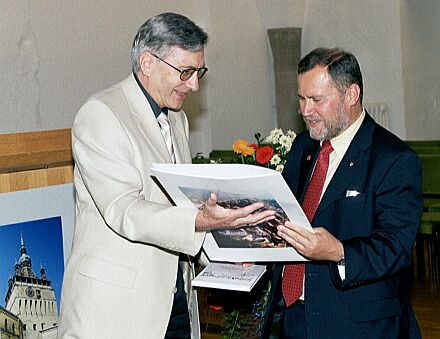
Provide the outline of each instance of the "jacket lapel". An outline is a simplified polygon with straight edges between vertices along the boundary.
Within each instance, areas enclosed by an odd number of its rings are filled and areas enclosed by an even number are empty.
[[[363,166],[367,166],[365,152],[371,145],[372,137],[375,124],[371,117],[367,113],[364,120],[364,121],[353,139],[346,153],[340,163],[322,198],[314,217],[314,219],[318,217],[337,197],[342,195],[349,187],[354,178],[358,175],[359,171]]]
[[[133,73],[121,83],[129,106],[131,111],[136,117],[138,127],[147,142],[150,144],[152,152],[156,152],[157,156],[167,163],[171,162],[171,158],[161,132],[159,125],[148,101],[145,97],[134,78]]]
[[[310,139],[311,143],[305,148],[302,154],[301,163],[299,172],[298,181],[297,193],[298,201],[302,202],[304,198],[305,192],[312,174],[314,165],[320,149],[319,145],[319,141]]]

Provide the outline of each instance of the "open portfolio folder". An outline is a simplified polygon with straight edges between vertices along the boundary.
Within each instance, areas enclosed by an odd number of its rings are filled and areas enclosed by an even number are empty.
[[[276,218],[258,225],[226,230],[216,230],[207,233],[203,246],[204,250],[211,261],[228,262],[239,262],[302,261],[306,260],[277,235],[277,225],[289,220],[293,223],[312,231],[310,224],[301,207],[287,185],[280,173],[274,170],[257,166],[241,164],[153,164],[152,171],[165,189],[176,205],[202,208],[211,193],[215,193],[218,198],[218,204],[226,208],[238,208],[256,202],[264,202],[264,208],[276,210]]]
[[[255,285],[265,272],[267,267],[264,265],[257,265],[245,266],[238,264],[212,262],[200,272],[197,277],[192,280],[192,285],[198,287],[205,287],[250,292]]]

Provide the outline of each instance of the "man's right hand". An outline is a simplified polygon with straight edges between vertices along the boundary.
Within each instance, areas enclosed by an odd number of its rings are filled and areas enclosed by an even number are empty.
[[[260,208],[264,207],[264,203],[254,203],[241,208],[233,209],[228,209],[218,205],[217,196],[212,192],[203,209],[198,212],[195,223],[196,231],[207,231],[215,229],[228,229],[237,228],[245,226],[255,225],[275,218],[275,210],[267,210],[260,212],[255,212]]]

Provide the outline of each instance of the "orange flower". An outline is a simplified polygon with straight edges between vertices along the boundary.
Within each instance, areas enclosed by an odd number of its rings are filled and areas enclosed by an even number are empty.
[[[234,152],[246,156],[254,154],[255,150],[252,146],[250,146],[246,140],[238,139],[233,143],[232,148]]]

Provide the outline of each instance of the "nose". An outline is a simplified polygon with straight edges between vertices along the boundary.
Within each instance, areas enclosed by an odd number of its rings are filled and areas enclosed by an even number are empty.
[[[192,76],[186,81],[187,86],[194,92],[199,90],[199,80],[197,74],[197,72],[194,72]]]
[[[305,99],[300,102],[300,104],[301,114],[304,116],[310,115],[312,113],[313,105],[311,101],[312,100]]]

